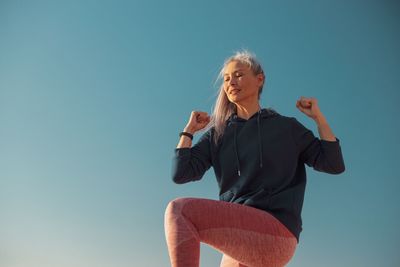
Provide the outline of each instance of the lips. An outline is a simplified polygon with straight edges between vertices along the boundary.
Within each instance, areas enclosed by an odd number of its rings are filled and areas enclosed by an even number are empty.
[[[239,92],[241,90],[239,89],[232,89],[232,91],[231,89],[229,93],[231,94],[235,94]]]

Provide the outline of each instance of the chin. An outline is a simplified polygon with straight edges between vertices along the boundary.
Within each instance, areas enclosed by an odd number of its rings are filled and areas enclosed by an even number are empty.
[[[236,103],[240,101],[240,97],[234,96],[232,97],[228,97],[228,100],[233,103]]]

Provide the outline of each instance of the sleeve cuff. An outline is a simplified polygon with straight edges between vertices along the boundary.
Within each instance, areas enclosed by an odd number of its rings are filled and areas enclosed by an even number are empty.
[[[190,148],[175,148],[175,156],[180,157],[190,155]]]
[[[324,148],[329,149],[337,149],[335,148],[340,147],[340,141],[339,139],[335,137],[336,140],[335,141],[331,141],[320,139],[321,144]]]
[[[335,141],[331,141],[320,139],[320,141],[326,143],[330,144],[331,143],[335,144],[336,143],[340,143],[340,141],[336,136],[335,138],[336,140]]]

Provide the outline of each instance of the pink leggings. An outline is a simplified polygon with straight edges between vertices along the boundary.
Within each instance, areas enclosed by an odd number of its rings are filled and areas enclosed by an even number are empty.
[[[165,231],[171,265],[175,267],[199,267],[200,242],[205,243],[224,254],[221,263],[221,267],[245,266],[254,267],[283,266],[289,262],[295,252],[297,241],[295,237],[283,224],[270,214],[264,211],[251,207],[239,204],[199,198],[178,198],[168,204],[165,214]]]

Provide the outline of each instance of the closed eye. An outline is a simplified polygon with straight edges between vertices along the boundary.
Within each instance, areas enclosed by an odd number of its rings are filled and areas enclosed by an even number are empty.
[[[240,72],[235,72],[234,75],[236,78],[242,77],[244,74]],[[229,75],[225,75],[224,77],[224,81],[226,82],[230,80],[230,76]]]

